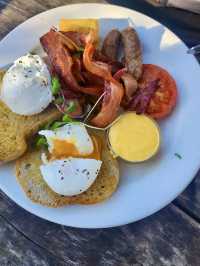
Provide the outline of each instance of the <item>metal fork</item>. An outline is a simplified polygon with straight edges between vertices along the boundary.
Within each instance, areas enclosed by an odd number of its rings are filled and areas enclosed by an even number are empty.
[[[200,54],[200,44],[199,44],[195,46],[194,46],[189,49],[188,49],[187,53],[190,54],[195,55]]]

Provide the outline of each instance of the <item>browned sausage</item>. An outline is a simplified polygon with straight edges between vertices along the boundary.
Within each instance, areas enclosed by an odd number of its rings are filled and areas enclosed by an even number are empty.
[[[114,29],[107,34],[103,42],[102,51],[102,53],[106,56],[111,60],[113,61],[117,61],[118,53],[118,49],[120,44],[121,38],[121,34],[118,30]]]
[[[125,60],[125,64],[128,70],[128,72],[132,74],[136,79],[137,80],[139,79],[142,73],[142,53],[140,41],[137,33],[132,27],[128,27],[121,32],[122,37],[122,41],[124,48]]]

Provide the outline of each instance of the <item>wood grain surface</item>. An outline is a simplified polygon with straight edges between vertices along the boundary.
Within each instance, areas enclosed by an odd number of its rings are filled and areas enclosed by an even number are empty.
[[[199,223],[200,219],[200,180],[198,176],[185,192],[174,202],[158,213],[137,223],[111,229],[91,230],[76,229],[57,225],[53,223],[45,221],[25,211],[9,199],[4,193],[0,192],[0,266],[42,265],[97,266],[101,265],[122,266],[196,266],[200,265],[200,227]],[[189,45],[196,44],[200,39],[199,25],[200,17],[194,14],[172,9],[156,9],[146,4],[141,0],[136,0],[131,2],[129,1],[109,1],[118,4],[129,4],[133,8],[154,17],[163,22],[170,27],[174,25],[174,29],[185,41]],[[48,0],[0,0],[0,39],[4,37],[7,33],[20,23],[32,16],[48,9],[67,4],[81,2],[97,2],[102,3],[105,1],[76,1],[56,0],[52,1]],[[186,18],[190,18],[190,23]]]
[[[53,265],[47,259],[54,258],[59,264],[72,265],[90,266],[111,265],[134,266],[149,265],[153,266],[160,265],[186,266],[191,265],[197,266],[200,259],[200,240],[199,235],[200,225],[186,214],[178,208],[171,204],[160,212],[142,221],[133,224],[111,229],[99,229],[95,230],[78,229],[56,225],[36,217],[23,210],[10,200],[4,194],[0,198],[0,216],[3,222],[0,221],[0,235],[3,239],[3,252],[0,244],[0,266],[7,259],[14,257],[17,262],[25,263],[25,265],[30,265],[29,253],[26,253],[26,249],[30,249],[33,255],[34,259],[40,263],[41,257],[45,264],[32,264],[35,265]],[[6,231],[5,235],[1,236],[1,230]],[[22,264],[12,264],[16,266]],[[33,245],[36,248],[32,250]],[[10,231],[6,227],[8,226]]]

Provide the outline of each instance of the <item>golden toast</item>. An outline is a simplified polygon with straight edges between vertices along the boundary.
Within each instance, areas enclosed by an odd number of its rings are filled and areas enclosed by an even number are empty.
[[[117,161],[112,156],[109,151],[105,142],[105,136],[101,138],[103,143],[102,152],[102,159],[103,163],[99,174],[97,178],[91,187],[85,192],[76,196],[62,196],[52,191],[45,182],[41,175],[39,168],[41,164],[41,150],[32,150],[28,151],[25,155],[16,161],[16,173],[17,179],[27,196],[34,202],[39,203],[46,206],[53,207],[58,207],[70,204],[93,204],[101,202],[107,199],[113,194],[117,187],[119,180],[119,170]]]

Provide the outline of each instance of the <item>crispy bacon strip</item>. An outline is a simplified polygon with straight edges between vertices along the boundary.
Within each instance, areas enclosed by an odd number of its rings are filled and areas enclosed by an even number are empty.
[[[119,109],[122,98],[124,93],[123,88],[120,83],[113,78],[109,69],[108,65],[105,63],[93,61],[93,56],[95,49],[95,48],[91,40],[93,38],[89,39],[86,45],[83,55],[83,62],[86,69],[93,74],[94,74],[100,77],[105,80],[105,93],[103,101],[100,112],[91,121],[92,124],[99,127],[104,127],[111,123],[116,117]]]
[[[123,105],[126,105],[131,99],[131,98],[136,91],[138,87],[138,84],[136,79],[129,73],[127,73],[127,69],[126,68],[122,68],[118,72],[117,71],[113,77],[117,80],[121,80],[123,83],[125,91],[125,93],[123,101]]]
[[[71,55],[60,40],[60,37],[58,33],[52,30],[50,31],[40,38],[40,41],[44,49],[47,53],[51,64],[58,75],[65,83],[67,87],[76,92],[81,92],[87,94],[96,95],[100,95],[102,92],[102,88],[98,87],[86,87],[80,86],[73,75],[72,71],[73,61]]]
[[[85,84],[85,80],[83,75],[82,72],[81,60],[75,56],[73,56],[72,59],[73,61],[72,72],[74,76],[80,85],[81,84]]]
[[[126,99],[125,99],[128,103],[131,99],[131,98],[136,91],[138,87],[138,84],[136,79],[129,73],[124,73],[121,77],[121,79],[123,83],[125,90],[125,95]]]
[[[118,71],[124,67],[124,63],[123,65],[122,63],[118,61],[114,61],[109,58],[103,54],[102,53],[101,51],[96,49],[94,53],[93,58],[96,61],[100,61],[108,64],[112,74],[113,75]]]
[[[79,32],[71,31],[67,31],[69,32],[62,32],[62,34],[63,34],[73,41],[76,45],[80,47],[84,47],[85,45],[86,34]]]
[[[105,85],[105,94],[103,99],[102,106],[100,111],[91,121],[92,124],[98,127],[104,127],[113,122],[117,115],[123,95],[123,89],[119,87],[116,83],[108,82],[106,80]]]
[[[86,71],[83,71],[82,74],[86,82],[86,84],[90,85],[89,86],[93,84],[94,86],[94,84],[101,87],[104,87],[104,80],[101,78],[95,75],[90,72]]]
[[[125,68],[123,68],[118,71],[117,71],[113,77],[117,80],[122,82],[124,87],[124,96],[122,101],[121,104],[124,108],[128,105],[133,95],[137,90],[138,86],[138,84],[135,78],[129,73],[127,73],[127,69]]]
[[[93,60],[93,56],[95,49],[94,45],[89,41],[86,45],[83,55],[83,63],[86,69],[93,74],[98,76],[104,79],[105,80],[109,81],[113,79],[111,74],[109,71],[109,69],[108,64],[104,63],[105,62],[95,61]]]

